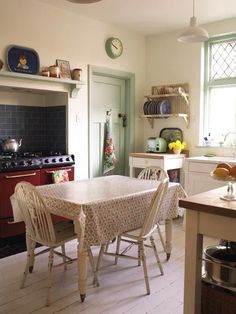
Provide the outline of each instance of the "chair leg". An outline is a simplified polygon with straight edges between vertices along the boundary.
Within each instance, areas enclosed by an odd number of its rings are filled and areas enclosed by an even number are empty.
[[[115,236],[112,240],[106,243],[105,250],[104,252],[108,252],[109,244],[111,244],[115,242],[116,241],[116,237]]]
[[[141,266],[141,256],[140,249],[140,245],[138,245],[138,266]]]
[[[157,262],[158,265],[162,276],[163,274],[164,276],[164,273],[161,262],[160,261],[159,255],[158,255],[154,239],[151,235],[150,240],[151,244],[154,251],[154,252]]]
[[[97,262],[96,267],[96,271],[98,271],[100,267],[101,262],[104,252],[109,244],[102,244],[100,248],[100,249]]]
[[[121,235],[117,236],[117,241],[116,250],[115,265],[118,263],[118,255],[120,250],[121,236],[119,236]]]
[[[147,293],[149,296],[150,292],[150,288],[149,283],[147,270],[146,259],[144,247],[144,245],[143,241],[141,241],[137,244],[140,246],[140,253],[142,261],[144,276],[146,287]]]
[[[50,304],[50,299],[52,283],[52,275],[53,263],[54,253],[53,248],[50,248],[48,262],[48,276],[47,293],[46,302],[46,306],[49,306]]]
[[[166,252],[166,249],[164,241],[160,228],[159,224],[157,224],[157,229],[160,239],[162,246],[165,252]]]
[[[30,253],[29,268],[29,272],[32,273],[33,271],[35,259],[34,249],[35,251],[36,242],[32,240],[31,239],[30,246]]]
[[[21,288],[23,288],[28,274],[29,273],[29,269],[31,264],[33,260],[32,254],[35,254],[32,251],[32,241],[27,235],[26,233],[26,240],[27,254],[27,258],[24,272],[20,287]]]
[[[68,269],[67,268],[66,254],[65,249],[65,244],[63,244],[61,245],[62,255],[64,266],[64,270]]]
[[[105,246],[104,252],[108,252],[109,246],[110,243],[108,241]]]
[[[93,274],[93,285],[99,286],[99,282],[98,280],[97,273],[95,265],[93,256],[92,252],[91,247],[88,247],[88,255],[91,267]]]

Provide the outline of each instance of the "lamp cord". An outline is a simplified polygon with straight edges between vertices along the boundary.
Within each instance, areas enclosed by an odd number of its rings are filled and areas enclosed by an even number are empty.
[[[195,17],[195,0],[193,0],[193,17]]]

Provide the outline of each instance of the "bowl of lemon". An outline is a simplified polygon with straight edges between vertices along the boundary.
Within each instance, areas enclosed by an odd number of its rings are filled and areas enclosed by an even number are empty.
[[[227,163],[218,163],[216,167],[210,174],[213,179],[222,181],[226,181],[228,182],[227,189],[227,194],[221,197],[220,198],[227,201],[234,201],[236,200],[236,196],[233,193],[233,184],[236,180],[236,166],[232,166]]]

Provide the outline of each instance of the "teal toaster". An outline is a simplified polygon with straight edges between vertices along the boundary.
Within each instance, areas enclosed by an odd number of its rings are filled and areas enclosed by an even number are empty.
[[[153,153],[165,153],[167,150],[167,143],[165,139],[160,137],[150,137],[147,139],[146,152]]]

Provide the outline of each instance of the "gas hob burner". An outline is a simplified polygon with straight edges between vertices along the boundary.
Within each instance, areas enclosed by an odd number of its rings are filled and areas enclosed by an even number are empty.
[[[59,151],[49,151],[47,155],[50,156],[58,156],[65,155],[65,152]]]
[[[10,156],[0,155],[0,160],[3,160],[4,161],[12,159],[12,156]]]
[[[30,151],[26,151],[21,153],[20,152],[20,157],[30,158],[37,157],[41,157],[43,156],[43,152],[41,151],[32,152]]]
[[[15,152],[1,152],[0,155],[0,159],[6,159],[17,158],[19,155],[19,153]]]

